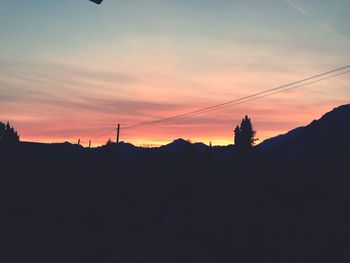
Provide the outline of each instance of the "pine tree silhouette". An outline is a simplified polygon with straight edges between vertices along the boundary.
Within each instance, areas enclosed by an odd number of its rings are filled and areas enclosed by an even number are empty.
[[[241,130],[239,126],[240,125],[237,125],[234,131],[234,143],[237,148],[240,148],[241,142]]]
[[[18,134],[10,124],[8,121],[6,125],[4,123],[0,122],[0,144],[4,144],[9,145],[18,143],[20,138]]]
[[[246,115],[242,120],[241,125],[236,127],[234,131],[234,137],[235,145],[238,150],[247,150],[251,149],[254,145],[257,139],[255,138],[256,132],[253,128],[250,118]]]
[[[5,131],[6,127],[4,123],[0,122],[0,141]]]

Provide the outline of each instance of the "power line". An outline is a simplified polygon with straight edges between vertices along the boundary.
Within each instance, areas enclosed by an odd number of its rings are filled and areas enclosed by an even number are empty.
[[[97,137],[94,138],[94,140],[98,139],[107,135],[111,134],[115,129],[114,127],[111,131],[110,129],[109,131],[97,136]]]
[[[321,77],[337,72],[341,71],[345,69],[350,68],[350,64],[342,67],[338,68],[300,80],[260,92],[222,103],[218,104],[212,106],[181,114],[176,115],[169,117],[142,123],[128,126],[121,129],[130,129],[139,127],[149,125],[175,120],[181,118],[190,116],[228,107],[239,104],[256,99],[266,97],[278,93],[304,86],[319,82],[327,79],[336,77],[350,72],[350,71],[347,71],[323,78],[310,82],[302,84],[301,83],[317,78]],[[293,86],[297,84],[301,84],[302,85]],[[279,92],[273,92],[277,90]]]
[[[155,124],[174,120],[194,115],[205,113],[216,110],[219,110],[236,105],[263,98],[276,94],[299,88],[316,83],[342,75],[350,73],[350,70],[342,72],[328,76],[327,75],[341,71],[345,69],[350,68],[350,64],[346,66],[342,67],[319,74],[297,81],[293,82],[280,86],[260,92],[229,101],[193,111],[169,117],[147,122],[125,127],[120,129],[131,129],[143,126]],[[112,133],[116,129],[114,128],[106,132],[95,137],[94,140],[98,139]],[[327,76],[326,77],[319,79],[316,78]],[[300,84],[296,86],[296,84]],[[312,80],[316,79],[318,80]]]
[[[220,110],[224,108],[230,107],[236,105],[259,99],[270,96],[288,91],[306,86],[316,83],[342,75],[349,73],[350,73],[350,70],[343,72],[326,77],[318,80],[308,82],[304,84],[299,85],[292,87],[286,88],[282,90],[280,90],[267,94],[255,97],[242,101],[240,101],[236,103],[224,106],[219,108],[215,108],[215,110]],[[206,113],[213,110],[209,110],[207,111],[203,111],[198,114],[205,113]]]

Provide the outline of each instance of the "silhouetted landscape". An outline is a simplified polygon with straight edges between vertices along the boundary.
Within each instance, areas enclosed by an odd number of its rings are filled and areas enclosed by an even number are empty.
[[[24,262],[32,258],[38,262],[349,262],[350,258],[350,160],[350,104],[336,108],[304,127],[299,127],[285,134],[267,140],[248,150],[239,150],[237,145],[221,146],[210,146],[200,143],[193,143],[180,139],[159,148],[140,148],[127,143],[109,143],[103,147],[87,148],[70,143],[52,144],[24,142],[0,143],[1,168],[0,191],[1,262]]]

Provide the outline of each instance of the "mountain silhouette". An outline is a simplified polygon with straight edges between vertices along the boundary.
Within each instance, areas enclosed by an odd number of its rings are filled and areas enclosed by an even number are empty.
[[[281,156],[291,157],[292,156],[296,156],[300,154],[307,154],[316,156],[323,155],[329,156],[331,154],[339,155],[340,153],[344,153],[350,149],[350,104],[340,106],[325,114],[318,120],[314,120],[307,126],[294,129],[283,135],[280,135],[266,140],[257,146],[258,150],[266,152],[273,152]]]
[[[350,116],[350,104],[340,106],[325,114],[319,120],[315,120],[306,126],[296,128],[284,134],[266,140],[259,144],[255,148],[256,152],[263,154],[273,154],[278,158],[294,158],[301,155],[307,155],[317,157],[321,154],[325,158],[331,154],[340,155],[346,154],[350,148]],[[129,161],[135,158],[141,158],[146,155],[151,154],[164,154],[176,158],[185,154],[195,156],[199,158],[207,155],[209,150],[214,158],[227,158],[235,152],[235,148],[231,145],[225,146],[216,146],[210,147],[203,143],[195,143],[179,138],[168,144],[159,147],[147,148],[135,146],[129,143],[122,142],[118,144],[105,145],[95,148],[85,148],[79,145],[67,143],[55,143],[51,144],[23,142],[18,146],[21,153],[33,154],[46,158],[60,158],[64,156],[73,156],[83,159],[93,156],[98,159],[104,153],[108,154],[108,150],[114,152],[118,151],[119,161]]]

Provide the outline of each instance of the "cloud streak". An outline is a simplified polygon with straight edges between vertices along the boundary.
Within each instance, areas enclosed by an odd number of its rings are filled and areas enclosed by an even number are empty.
[[[339,38],[348,42],[350,42],[350,37],[346,35],[341,33],[333,27],[330,25],[325,24],[321,21],[318,19],[317,19],[309,12],[304,8],[297,4],[292,0],[285,0],[286,3],[294,9],[296,10],[304,16],[307,16],[311,18],[315,23],[323,25],[322,26],[323,30],[327,31],[331,33]]]
[[[226,101],[228,96],[233,97],[240,97],[265,86],[270,88],[279,84],[298,79],[294,74],[281,71],[263,74],[271,74],[267,83],[265,77],[258,71],[248,71],[243,67],[235,71],[235,80],[239,84],[240,89],[233,92],[231,88],[229,72],[224,74],[203,76],[195,90],[188,90],[189,94],[193,94],[193,98],[184,98],[168,90],[168,96],[151,96],[144,97],[140,94],[155,91],[150,87],[143,86],[136,78],[123,77],[109,80],[109,71],[104,72],[87,70],[68,67],[56,66],[49,67],[46,71],[39,66],[33,68],[26,65],[19,65],[6,66],[0,75],[0,106],[2,119],[12,121],[22,136],[23,140],[48,141],[64,141],[68,140],[74,142],[79,138],[85,142],[111,129],[118,123],[126,126],[179,114],[215,104],[222,101]],[[180,137],[197,141],[213,142],[213,144],[227,144],[232,143],[232,134],[233,126],[240,122],[241,118],[246,114],[252,117],[261,140],[304,124],[330,108],[330,102],[320,106],[309,99],[298,100],[301,96],[295,92],[287,96],[281,95],[274,98],[268,98],[258,102],[253,102],[224,110],[182,119],[172,122],[131,130],[123,130],[122,135],[124,140],[139,144],[149,143],[154,144],[165,143]],[[202,94],[196,94],[203,83],[215,83],[215,79],[221,79],[228,83],[217,92],[212,89],[208,89],[208,93],[202,89]],[[98,144],[103,143],[114,134],[110,133],[93,143]],[[108,83],[101,84],[95,80],[97,78],[102,80],[106,78]],[[336,106],[341,101],[331,102],[331,106]],[[121,89],[127,91],[123,96],[119,95]],[[311,97],[307,94],[303,93],[303,98]],[[205,100],[201,100],[201,95],[205,95]],[[245,85],[244,80],[250,80]]]
[[[291,0],[285,0],[286,3],[293,8],[299,12],[303,15],[306,16],[310,14],[305,10],[305,9],[298,5],[294,2]]]

